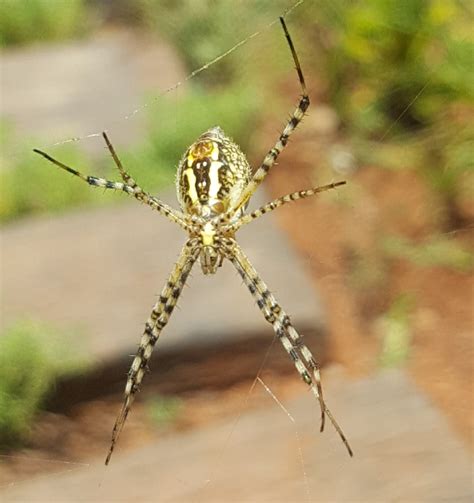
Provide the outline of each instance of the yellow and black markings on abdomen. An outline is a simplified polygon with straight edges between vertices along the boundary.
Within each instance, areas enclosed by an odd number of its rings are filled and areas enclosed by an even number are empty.
[[[226,204],[234,178],[231,167],[223,159],[218,145],[211,141],[203,142],[207,148],[204,148],[202,143],[196,145],[189,151],[185,168],[182,173],[182,193],[185,203],[191,207],[195,207],[200,205],[221,206],[217,203],[222,203],[222,208],[216,209],[222,211],[226,209]],[[205,152],[207,156],[201,156]]]
[[[250,167],[244,155],[240,149],[231,139],[227,137],[219,127],[213,127],[201,135],[195,143],[191,145],[181,160],[178,169],[178,194],[183,210],[188,213],[208,217],[226,212],[235,202],[250,179],[251,173]]]

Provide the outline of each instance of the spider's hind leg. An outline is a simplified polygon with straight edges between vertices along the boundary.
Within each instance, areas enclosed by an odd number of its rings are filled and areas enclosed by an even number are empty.
[[[308,348],[303,342],[301,335],[296,331],[292,325],[289,317],[280,306],[239,246],[234,240],[229,240],[227,247],[227,257],[232,262],[256,301],[265,318],[272,326],[277,336],[292,360],[303,381],[308,385],[319,402],[321,410],[321,432],[324,427],[325,416],[327,415],[345,445],[349,455],[353,456],[352,450],[343,432],[325,402],[323,397],[319,366]]]
[[[161,332],[168,322],[183,288],[192,267],[198,256],[198,249],[192,241],[188,241],[184,247],[179,258],[174,267],[165,286],[162,291],[158,301],[153,307],[151,314],[145,325],[145,329],[138,349],[130,368],[124,394],[124,402],[114,425],[111,443],[105,463],[107,466],[130,410],[136,394],[139,389],[147,368],[152,352]]]

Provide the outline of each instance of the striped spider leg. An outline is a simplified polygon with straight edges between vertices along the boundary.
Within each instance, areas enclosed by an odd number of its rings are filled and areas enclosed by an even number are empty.
[[[102,178],[83,174],[75,169],[57,160],[48,154],[38,149],[32,150],[42,156],[52,163],[64,170],[78,177],[90,185],[96,187],[121,191],[148,205],[165,216],[173,222],[181,226],[183,229],[188,230],[185,215],[171,207],[162,201],[144,191],[124,169],[106,133],[104,131],[102,135],[115,162],[124,183],[120,182],[112,181]]]
[[[142,380],[148,368],[148,363],[155,345],[163,329],[167,324],[185,284],[187,278],[199,254],[199,247],[196,239],[191,239],[186,242],[176,263],[157,301],[153,307],[150,316],[145,324],[145,328],[137,351],[128,374],[124,395],[124,403],[114,425],[111,443],[105,464],[108,465],[116,443],[126,420],[135,396],[140,387]]]
[[[304,343],[302,337],[294,328],[289,317],[281,307],[240,247],[234,239],[226,239],[226,256],[233,264],[254,298],[265,318],[272,326],[278,338],[289,355],[302,379],[309,387],[320,403],[321,413],[321,424],[320,431],[324,431],[325,415],[327,415],[347,448],[349,455],[353,456],[352,450],[342,430],[324,401],[319,366],[309,349]]]
[[[286,146],[291,135],[302,120],[310,104],[310,100],[308,95],[304,78],[297,54],[283,17],[279,17],[289,47],[290,49],[297,73],[302,93],[298,105],[286,125],[277,142],[270,150],[265,157],[262,163],[255,172],[250,181],[241,194],[235,206],[235,209],[245,206],[258,187],[266,177],[270,170],[275,164],[278,157]]]
[[[213,127],[206,131],[187,149],[179,163],[176,180],[177,196],[182,211],[176,210],[143,190],[125,170],[107,135],[103,133],[104,140],[124,182],[118,182],[83,174],[37,149],[34,151],[52,163],[74,175],[90,185],[122,191],[154,209],[185,230],[188,235],[188,239],[147,321],[138,349],[131,366],[125,388],[123,404],[113,428],[111,444],[106,460],[108,464],[135,397],[140,387],[157,340],[171,315],[194,263],[198,260],[204,274],[215,274],[225,258],[231,262],[243,279],[256,301],[266,320],[270,323],[295,365],[297,370],[318,400],[321,408],[321,432],[327,415],[343,440],[350,455],[352,451],[341,429],[330,412],[323,398],[319,366],[284,312],[257,273],[235,240],[235,234],[241,227],[287,203],[309,197],[344,184],[340,182],[292,193],[276,199],[247,214],[245,209],[249,200],[265,177],[286,145],[290,136],[301,121],[309,105],[304,78],[292,41],[283,18],[279,18],[294,61],[302,93],[299,103],[275,145],[266,155],[263,162],[253,175],[249,163],[240,148],[218,127]]]

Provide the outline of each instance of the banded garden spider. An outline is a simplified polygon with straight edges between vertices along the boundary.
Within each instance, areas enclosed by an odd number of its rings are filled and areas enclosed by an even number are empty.
[[[245,210],[249,200],[270,170],[287,143],[290,136],[303,118],[310,103],[302,71],[293,43],[283,18],[279,17],[295,65],[302,93],[299,103],[273,148],[268,152],[260,166],[252,176],[249,164],[239,147],[218,127],[214,127],[205,132],[188,149],[179,163],[177,175],[177,195],[182,211],[178,211],[143,190],[125,170],[105,132],[103,138],[124,182],[117,182],[83,174],[37,149],[33,150],[59,167],[77,176],[90,185],[123,191],[149,206],[183,228],[189,236],[171,273],[146,323],[139,347],[128,374],[124,395],[124,402],[113,429],[111,444],[104,464],[108,464],[135,397],[146,371],[153,349],[175,306],[194,263],[199,259],[203,274],[214,274],[226,258],[233,264],[252,295],[265,318],[272,326],[276,335],[289,355],[301,377],[319,401],[321,412],[321,433],[327,415],[352,457],[352,450],[343,432],[324,401],[318,364],[298,333],[292,325],[289,317],[278,303],[235,240],[235,234],[241,227],[289,202],[309,197],[345,184],[343,181],[292,193],[276,199],[247,214]]]

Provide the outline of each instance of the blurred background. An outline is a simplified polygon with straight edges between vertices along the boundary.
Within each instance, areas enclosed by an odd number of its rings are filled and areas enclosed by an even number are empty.
[[[316,1],[106,0],[1,0],[0,7],[1,83],[0,99],[1,177],[0,489],[6,499],[75,501],[79,490],[87,500],[109,500],[236,501],[399,501],[469,500],[472,496],[471,461],[473,442],[472,378],[473,346],[473,69],[472,2],[460,0],[320,0]],[[289,192],[345,179],[345,187],[281,209],[242,232],[242,245],[322,364],[328,402],[352,443],[356,456],[350,460],[330,424],[320,436],[317,407],[287,357],[230,265],[208,280],[197,268],[155,352],[151,367],[108,470],[101,468],[129,366],[150,308],[163,285],[184,240],[181,231],[124,196],[91,189],[31,152],[37,147],[85,173],[119,179],[99,133],[106,129],[125,167],[143,187],[175,205],[174,174],[183,151],[206,129],[219,124],[244,150],[255,167],[276,140],[301,91],[278,19],[284,12],[305,76],[313,106],[256,198],[261,203]]]

